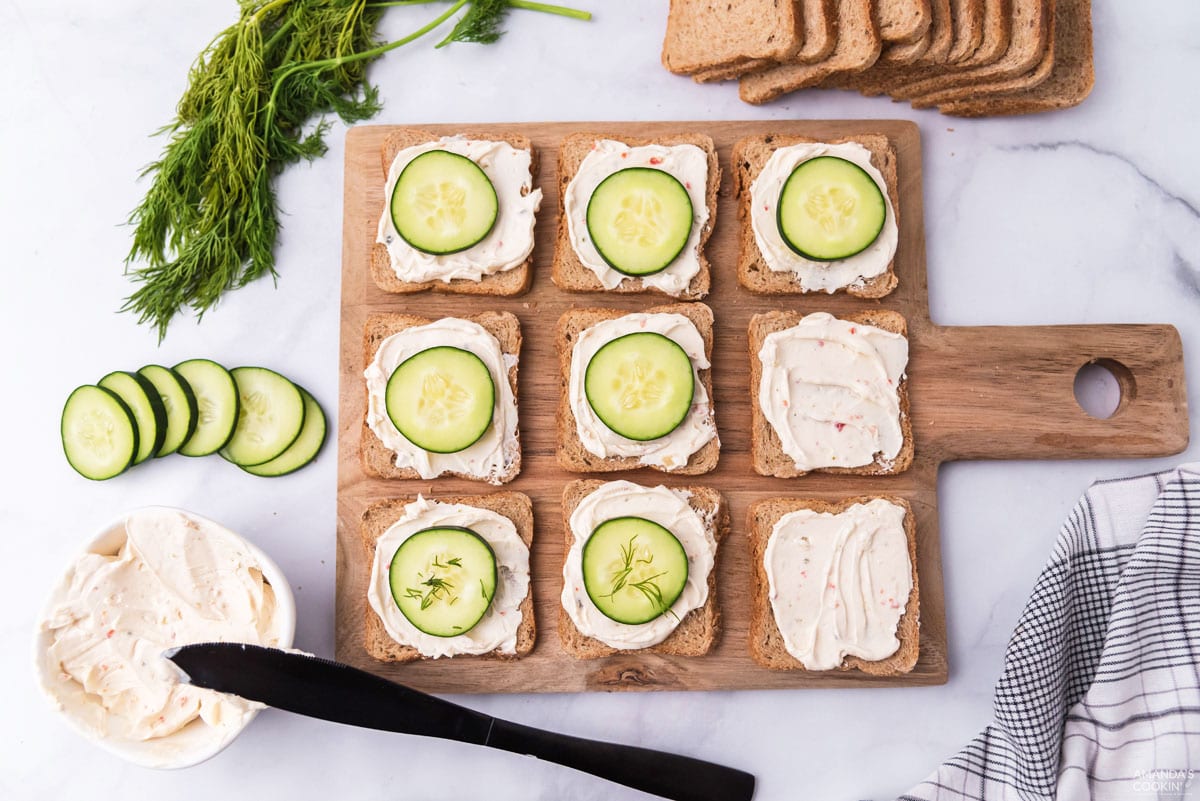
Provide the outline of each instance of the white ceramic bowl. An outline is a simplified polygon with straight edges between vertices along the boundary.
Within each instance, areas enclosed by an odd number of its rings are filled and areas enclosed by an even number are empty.
[[[39,684],[73,729],[106,750],[131,762],[145,767],[172,769],[193,766],[214,756],[230,744],[256,715],[257,709],[247,714],[240,726],[216,730],[198,718],[169,736],[142,741],[99,735],[80,713],[76,705],[60,703],[59,698],[84,698],[83,690],[76,682],[64,676],[48,656],[52,636],[39,624],[35,639],[35,667]],[[295,600],[288,581],[276,563],[256,546],[223,526],[195,513],[171,507],[144,507],[123,515],[85,543],[81,552],[115,555],[126,541],[125,522],[130,516],[143,512],[172,511],[221,529],[240,542],[258,562],[264,577],[275,593],[274,625],[280,648],[290,648],[294,640],[296,617]],[[69,587],[70,573],[69,569],[55,587],[46,605],[42,618],[64,597]]]

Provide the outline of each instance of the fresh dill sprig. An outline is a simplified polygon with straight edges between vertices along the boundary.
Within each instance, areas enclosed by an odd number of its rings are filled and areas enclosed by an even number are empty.
[[[523,0],[454,0],[447,9],[410,35],[386,44],[376,37],[377,24],[389,6],[428,4],[436,0],[240,0],[239,20],[213,39],[193,64],[173,121],[157,132],[170,138],[160,158],[141,173],[152,180],[146,195],[128,218],[135,231],[125,267],[139,286],[121,307],[155,328],[161,342],[174,316],[189,307],[201,318],[227,292],[267,275],[277,277],[274,252],[279,226],[274,180],[287,165],[323,156],[330,113],[349,124],[373,117],[381,108],[378,89],[366,81],[366,66],[382,55],[428,34],[468,7],[441,46],[454,41],[492,43],[503,34],[502,21],[512,7],[590,20],[589,13]]]
[[[639,535],[633,534],[627,543],[621,546],[621,568],[614,572],[610,592],[603,597],[612,598],[627,586],[641,593],[652,606],[659,610],[659,614],[667,613],[671,611],[667,605],[657,580],[669,572],[665,570],[635,582],[628,582],[637,564],[652,565],[654,558],[652,553],[646,558],[638,558],[635,543]]]

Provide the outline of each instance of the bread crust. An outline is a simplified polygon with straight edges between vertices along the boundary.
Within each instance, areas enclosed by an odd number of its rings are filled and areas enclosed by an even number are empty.
[[[716,222],[718,205],[717,198],[721,174],[715,145],[710,136],[697,133],[683,133],[652,138],[628,137],[612,133],[579,132],[565,137],[561,142],[558,159],[559,192],[558,205],[558,226],[551,275],[553,283],[561,289],[572,292],[651,293],[662,295],[673,300],[700,300],[708,294],[711,284],[710,264],[704,251]],[[595,142],[603,139],[620,141],[631,147],[650,145],[671,146],[689,144],[699,147],[707,156],[706,204],[709,214],[708,219],[701,231],[698,246],[699,271],[679,296],[673,296],[647,285],[641,277],[625,277],[618,286],[610,290],[605,288],[595,273],[581,262],[572,245],[565,207],[567,189]]]
[[[559,605],[558,626],[559,639],[565,652],[578,659],[591,659],[617,654],[650,653],[678,656],[704,656],[713,647],[720,633],[721,617],[717,596],[716,572],[722,543],[730,528],[730,518],[727,505],[719,491],[707,487],[691,486],[673,488],[690,492],[688,503],[704,519],[711,514],[714,537],[718,544],[714,565],[708,577],[708,597],[704,605],[688,613],[670,635],[659,644],[643,649],[620,650],[581,633],[563,607]],[[582,479],[569,482],[563,489],[562,516],[564,535],[563,564],[575,540],[570,524],[570,517],[583,499],[609,482],[593,479]]]
[[[752,420],[751,429],[751,457],[755,471],[761,475],[788,478],[803,476],[810,472],[852,475],[892,475],[902,473],[911,467],[915,453],[914,437],[912,431],[907,377],[901,380],[898,389],[903,443],[898,455],[887,463],[878,455],[872,464],[852,468],[830,467],[816,468],[810,471],[796,469],[794,460],[784,452],[781,441],[759,406],[759,386],[764,368],[758,355],[764,341],[769,334],[789,328],[797,324],[805,315],[798,311],[774,311],[755,315],[751,319],[748,335],[751,372],[750,384]],[[886,310],[874,310],[838,318],[843,320],[876,327],[908,337],[906,319],[897,312]]]
[[[857,670],[871,675],[888,676],[911,672],[919,657],[919,588],[916,543],[916,524],[911,506],[905,499],[892,495],[853,496],[838,502],[792,498],[771,498],[752,503],[747,518],[747,537],[754,574],[752,606],[752,615],[749,628],[749,649],[753,660],[766,668],[778,670],[806,670],[803,664],[788,652],[775,620],[769,597],[769,583],[764,561],[765,552],[773,527],[785,514],[802,509],[809,509],[818,513],[840,514],[856,504],[882,499],[905,508],[904,525],[912,574],[912,590],[897,627],[897,634],[900,644],[896,652],[883,660],[869,661],[856,656],[847,656],[838,670]]]
[[[747,137],[736,142],[732,150],[731,161],[734,179],[734,189],[738,204],[739,241],[738,280],[743,287],[760,294],[808,294],[794,273],[771,271],[756,242],[752,225],[751,187],[775,150],[795,145],[822,142],[829,144],[858,143],[871,152],[871,162],[882,174],[897,226],[901,225],[902,213],[899,201],[899,190],[896,152],[889,139],[883,134],[862,134],[825,140],[799,136],[769,134]],[[881,298],[892,292],[898,284],[895,268],[896,258],[894,254],[885,272],[859,283],[839,288],[835,291],[863,298]]]
[[[513,296],[522,294],[528,290],[532,280],[533,253],[521,264],[511,269],[483,276],[479,281],[455,278],[447,282],[436,280],[421,282],[408,282],[399,278],[392,267],[390,255],[385,245],[376,242],[371,250],[370,269],[373,280],[382,291],[397,294],[407,294],[429,291],[445,293],[499,296]],[[388,133],[381,148],[382,173],[386,177],[397,154],[404,149],[440,139],[445,135],[415,128],[402,128]],[[516,149],[529,151],[531,158],[531,189],[536,188],[539,168],[538,153],[528,138],[521,134],[466,130],[458,133],[468,139],[506,142]],[[386,197],[382,213],[386,213],[388,201]]]
[[[560,366],[556,456],[560,468],[575,473],[613,472],[648,468],[677,475],[699,475],[715,469],[719,460],[720,443],[717,435],[689,457],[687,464],[674,470],[641,463],[637,457],[599,457],[587,451],[577,434],[576,421],[569,396],[572,351],[579,334],[586,329],[601,322],[626,316],[629,312],[600,308],[570,309],[559,318],[556,330],[556,346]],[[703,340],[705,355],[711,365],[713,342],[713,311],[703,303],[680,303],[648,308],[643,313],[681,314],[695,325]],[[706,390],[715,417],[715,406],[710,368],[698,370],[699,378]]]
[[[497,513],[512,521],[522,541],[531,548],[534,535],[534,518],[531,499],[522,493],[506,491],[484,495],[464,495],[429,498],[442,503],[467,505]],[[398,643],[388,633],[381,619],[363,597],[363,604],[365,621],[364,642],[367,653],[376,660],[387,662],[408,662],[427,659],[414,647]],[[417,500],[417,496],[405,496],[373,503],[364,510],[360,524],[360,534],[367,565],[374,565],[376,544],[380,536],[402,516],[405,506]],[[531,583],[519,608],[523,618],[518,628],[515,654],[509,654],[494,650],[481,655],[461,654],[449,658],[481,658],[505,660],[516,660],[532,652],[536,639],[536,625]]]
[[[370,405],[367,397],[360,429],[360,459],[364,472],[373,477],[387,479],[417,479],[422,478],[414,467],[399,468],[395,463],[395,453],[381,441],[366,422],[366,411]],[[410,328],[431,323],[435,319],[397,313],[374,313],[369,315],[364,326],[362,369],[372,362],[381,343],[389,336]],[[497,339],[504,354],[519,357],[522,341],[519,319],[509,312],[490,311],[458,318],[477,323]],[[510,469],[497,479],[499,484],[507,483],[519,474],[521,466],[521,448],[519,422],[517,436],[517,455]],[[518,361],[509,368],[507,376],[514,398],[518,402]],[[479,481],[486,481],[486,477],[453,471],[441,474]],[[363,395],[370,395],[363,380]]]

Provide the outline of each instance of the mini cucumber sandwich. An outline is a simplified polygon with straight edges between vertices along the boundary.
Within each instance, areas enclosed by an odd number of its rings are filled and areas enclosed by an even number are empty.
[[[62,415],[62,440],[69,463],[84,476],[94,479],[112,478],[136,463],[177,452],[191,457],[218,453],[246,471],[261,476],[281,476],[303,467],[314,459],[325,441],[326,422],[323,410],[311,395],[274,371],[258,367],[240,367],[230,371],[209,359],[190,359],[171,368],[150,364],[135,372],[115,371],[103,377],[96,387],[79,387],[68,400]],[[133,456],[125,460],[125,451],[133,447]]]
[[[427,290],[508,296],[527,291],[531,278],[530,259],[534,241],[533,231],[542,193],[533,183],[537,161],[528,137],[493,133],[479,139],[469,135],[441,136],[431,132],[405,128],[393,131],[384,139],[383,158],[388,174],[384,189],[388,200],[380,218],[370,267],[374,281],[384,292],[405,293]]]
[[[642,466],[689,474],[705,472],[715,466],[719,446],[712,414],[708,356],[711,340],[712,311],[702,304],[682,304],[644,313],[623,314],[601,309],[572,310],[564,314],[559,323],[559,349],[568,390],[560,403],[558,463],[566,469],[578,472],[631,469]]]
[[[819,142],[802,137],[775,135],[749,137],[736,143],[732,159],[735,166],[735,189],[742,211],[741,252],[738,269],[740,282],[750,290],[769,294],[842,291],[862,297],[879,298],[889,293],[896,285],[894,261],[899,239],[894,201],[897,182],[896,155],[886,136],[869,134],[835,142]]]
[[[562,209],[552,277],[557,286],[570,291],[660,292],[678,298],[696,300],[707,294],[710,282],[709,267],[703,251],[715,219],[719,169],[712,139],[698,134],[682,134],[647,140],[624,141],[583,133],[565,138],[560,153],[560,171],[568,181],[561,195]]]
[[[375,314],[368,319],[364,344],[367,367],[364,373],[368,403],[362,442],[363,465],[367,473],[382,478],[434,478],[445,473],[498,484],[511,480],[519,472],[520,459],[515,392],[520,333],[516,317],[506,313],[487,313],[467,319],[445,318],[435,321],[398,314]]]
[[[362,534],[372,565],[367,594],[369,609],[366,636],[367,651],[377,659],[393,661],[484,654],[506,657],[524,656],[533,646],[534,625],[529,587],[529,550],[533,522],[531,501],[520,493],[497,493],[489,496],[428,499],[422,497],[384,501],[370,507],[364,512]]]
[[[563,512],[567,535],[564,563],[560,636],[568,653],[583,659],[623,651],[645,649],[679,655],[701,655],[714,643],[718,625],[713,574],[718,544],[728,523],[720,493],[704,487],[675,488],[641,486],[627,481],[574,481],[564,489]]]

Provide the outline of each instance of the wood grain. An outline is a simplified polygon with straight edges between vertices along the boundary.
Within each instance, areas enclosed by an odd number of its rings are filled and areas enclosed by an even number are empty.
[[[581,123],[505,124],[469,127],[524,133],[541,152],[543,203],[536,228],[535,273],[530,293],[513,299],[443,295],[388,295],[377,288],[368,274],[374,231],[384,203],[380,147],[389,127],[368,125],[350,130],[346,142],[339,424],[336,632],[337,659],[430,692],[563,692],[593,690],[699,690],[940,684],[949,676],[936,492],[939,463],[960,458],[1050,458],[1148,456],[1174,454],[1187,446],[1188,429],[1181,343],[1174,327],[1150,325],[952,328],[936,326],[929,320],[923,232],[921,145],[917,126],[905,121],[778,121],[774,122]],[[569,294],[555,288],[548,277],[557,222],[557,144],[565,135],[581,131],[642,138],[696,130],[716,140],[723,172],[716,225],[708,250],[713,266],[713,289],[706,301],[717,312],[713,392],[722,447],[718,470],[691,479],[644,470],[613,475],[651,484],[706,484],[726,494],[734,527],[718,558],[718,597],[725,625],[715,650],[701,659],[630,654],[579,662],[561,651],[554,628],[561,585],[562,529],[560,499],[563,486],[574,477],[556,466],[554,417],[558,391],[552,328],[567,308],[600,305],[632,311],[663,303],[660,295]],[[365,591],[369,567],[358,533],[361,512],[374,500],[422,492],[433,495],[493,492],[492,487],[464,480],[390,481],[367,478],[359,467],[359,434],[364,411],[361,341],[364,320],[370,312],[392,310],[432,317],[504,309],[520,317],[523,329],[519,396],[524,465],[521,475],[505,488],[524,492],[533,499],[536,527],[532,559],[533,589],[539,635],[533,654],[515,663],[463,658],[396,665],[374,661],[363,650]],[[778,495],[833,500],[869,493],[891,493],[907,499],[915,511],[921,599],[920,658],[911,674],[877,678],[854,671],[823,673],[770,671],[753,664],[747,649],[751,575],[745,525],[749,503]],[[796,479],[761,478],[750,469],[747,327],[751,314],[777,308],[847,314],[873,308],[896,309],[908,319],[911,347],[909,371],[916,459],[912,469],[898,476],[857,477],[816,474]],[[898,154],[901,210],[896,292],[878,301],[836,296],[759,297],[739,287],[735,275],[738,223],[728,159],[737,138],[769,132],[824,138],[859,133],[886,133]],[[1090,419],[1073,399],[1076,370],[1095,360],[1108,360],[1124,387],[1122,405],[1110,420]],[[421,125],[425,129],[450,133],[463,126]]]

